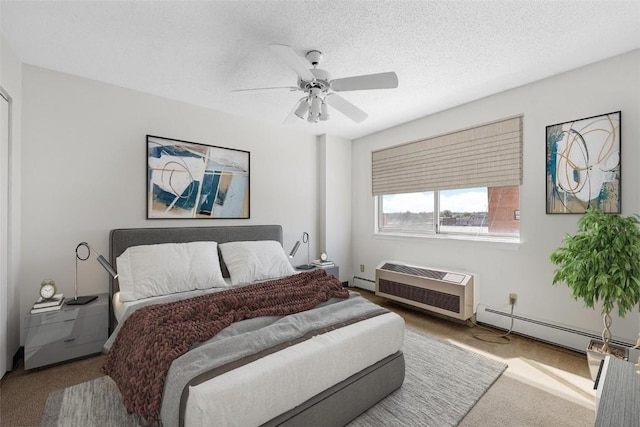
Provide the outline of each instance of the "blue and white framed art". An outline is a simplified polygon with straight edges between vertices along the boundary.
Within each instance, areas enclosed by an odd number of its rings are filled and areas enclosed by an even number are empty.
[[[621,213],[621,111],[610,113],[553,125],[546,126],[546,214],[584,213],[588,207],[595,207],[609,213]]]
[[[147,137],[147,219],[246,219],[250,218],[250,152],[246,151],[149,135]]]

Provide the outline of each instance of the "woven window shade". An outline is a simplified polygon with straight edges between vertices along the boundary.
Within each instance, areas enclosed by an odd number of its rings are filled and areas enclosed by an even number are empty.
[[[372,191],[375,196],[382,195],[465,188],[522,185],[522,117],[518,116],[443,135],[383,149],[372,152]]]

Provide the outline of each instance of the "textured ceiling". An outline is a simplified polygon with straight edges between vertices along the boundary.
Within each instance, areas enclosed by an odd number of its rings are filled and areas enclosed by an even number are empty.
[[[188,1],[0,1],[1,34],[23,62],[174,99],[314,134],[327,134],[352,139],[640,47],[640,1],[530,1],[508,0],[482,1]],[[286,44],[302,56],[313,48],[325,53],[320,66],[336,78],[395,70],[399,79],[399,88],[341,93],[343,97],[370,114],[364,122],[356,124],[334,110],[329,121],[311,124],[290,114],[302,93],[292,92],[237,94],[232,89],[296,85],[296,75],[269,52],[268,44]]]

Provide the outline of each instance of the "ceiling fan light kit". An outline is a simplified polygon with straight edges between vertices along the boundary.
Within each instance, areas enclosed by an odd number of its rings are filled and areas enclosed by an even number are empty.
[[[361,90],[398,88],[398,79],[395,72],[389,72],[356,76],[332,80],[328,72],[317,67],[323,58],[322,52],[315,50],[308,51],[305,57],[313,68],[309,69],[307,64],[288,46],[275,44],[269,46],[274,54],[298,75],[297,87],[277,87],[237,90],[237,92],[254,92],[268,90],[286,90],[291,91],[300,90],[306,94],[299,102],[294,111],[294,115],[311,123],[328,120],[330,118],[328,104],[358,124],[365,120],[368,114],[344,98],[333,92]]]
[[[298,118],[304,119],[309,109],[309,105],[308,98],[304,97],[306,98],[302,98],[299,102],[299,104],[294,113]]]

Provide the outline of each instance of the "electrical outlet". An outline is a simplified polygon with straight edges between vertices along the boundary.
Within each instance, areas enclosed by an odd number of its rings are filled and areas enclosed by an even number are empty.
[[[510,305],[515,305],[517,302],[518,297],[516,293],[510,293],[509,296],[509,301]]]
[[[365,269],[365,265],[364,264],[360,264],[360,272],[363,273],[364,273]]]

